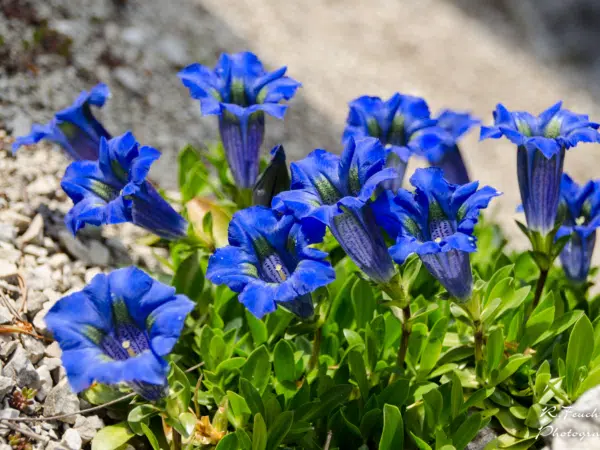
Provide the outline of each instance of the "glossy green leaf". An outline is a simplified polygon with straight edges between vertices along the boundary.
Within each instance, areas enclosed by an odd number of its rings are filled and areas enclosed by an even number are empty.
[[[402,417],[399,408],[393,405],[386,404],[383,408],[383,430],[379,444],[379,450],[395,450],[404,448],[404,427]]]
[[[125,421],[117,424],[107,426],[99,430],[92,440],[91,445],[92,450],[115,450],[128,442],[135,434],[133,433]]]
[[[373,294],[373,290],[367,281],[360,279],[353,285],[351,293],[352,303],[354,308],[356,321],[358,329],[364,329],[367,323],[371,321],[376,307],[376,302]]]
[[[262,394],[266,388],[269,382],[271,370],[271,366],[268,352],[265,346],[261,346],[251,353],[246,362],[242,368],[242,377],[245,378]]]
[[[583,315],[574,326],[570,336],[567,351],[566,361],[565,388],[569,396],[574,396],[576,392],[580,382],[578,374],[580,368],[586,368],[589,366],[594,350],[592,343],[594,342],[594,331],[591,323],[587,316]]]
[[[234,433],[229,433],[222,438],[217,445],[215,450],[240,450],[240,445],[238,441],[237,435]]]
[[[348,359],[350,367],[350,371],[354,380],[357,384],[361,393],[361,396],[364,402],[366,402],[369,396],[369,384],[366,370],[363,357],[356,351],[351,351],[348,355]]]
[[[278,448],[283,441],[290,430],[294,419],[294,411],[285,411],[278,416],[268,430],[267,450],[274,450]]]
[[[276,345],[274,351],[274,358],[273,360],[275,375],[280,382],[287,381],[295,382],[296,378],[295,369],[294,351],[290,343],[285,340],[280,340]]]
[[[267,428],[263,416],[260,414],[256,414],[254,417],[252,436],[252,450],[267,450]]]
[[[250,409],[251,413],[255,415],[259,413],[264,417],[265,415],[265,410],[262,398],[257,390],[248,380],[244,378],[240,378],[239,385],[239,389],[240,393],[246,402]]]

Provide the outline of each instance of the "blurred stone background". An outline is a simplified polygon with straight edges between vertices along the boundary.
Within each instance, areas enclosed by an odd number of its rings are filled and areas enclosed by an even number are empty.
[[[269,121],[266,150],[276,143],[283,142],[291,159],[296,159],[319,147],[338,152],[348,101],[362,94],[388,96],[397,91],[426,97],[433,112],[446,107],[470,111],[489,124],[496,103],[501,102],[513,109],[524,109],[536,113],[562,99],[567,107],[600,121],[599,85],[600,73],[600,2],[594,0],[311,0],[297,1],[255,0],[0,0],[0,126],[17,135],[28,132],[31,123],[49,121],[53,112],[68,105],[81,90],[103,80],[110,86],[113,96],[99,115],[113,135],[132,129],[139,140],[164,152],[153,176],[166,186],[174,185],[176,151],[187,142],[199,144],[216,136],[214,118],[200,118],[198,103],[190,99],[176,76],[176,70],[194,61],[212,65],[220,53],[249,49],[259,55],[270,69],[287,64],[290,75],[304,84],[292,104],[285,122]],[[515,149],[506,141],[479,142],[476,130],[462,144],[472,176],[505,192],[492,211],[510,235],[520,235],[513,223],[519,199],[515,170]],[[566,171],[580,182],[599,176],[600,145],[581,145],[567,154]]]

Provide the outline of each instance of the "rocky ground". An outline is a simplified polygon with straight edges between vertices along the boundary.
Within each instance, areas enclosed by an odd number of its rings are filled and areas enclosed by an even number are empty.
[[[48,335],[43,318],[54,303],[66,294],[79,290],[96,274],[120,266],[135,264],[153,271],[158,269],[153,250],[136,242],[145,234],[130,224],[99,229],[84,230],[76,239],[65,228],[62,218],[71,206],[71,202],[60,188],[59,181],[68,163],[65,157],[51,145],[42,144],[19,152],[15,159],[7,150],[12,139],[0,130],[0,276],[0,418],[49,416],[73,414],[63,420],[28,423],[12,423],[20,432],[0,421],[0,450],[10,450],[9,442],[19,436],[29,439],[34,449],[58,449],[77,450],[90,441],[97,430],[103,426],[103,414],[83,416],[77,412],[90,406],[70,391],[60,360],[60,348]]]

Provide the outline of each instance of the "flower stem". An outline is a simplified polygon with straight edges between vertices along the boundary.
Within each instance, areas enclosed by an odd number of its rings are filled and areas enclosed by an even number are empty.
[[[172,431],[172,444],[173,450],[181,450],[182,446],[182,440],[181,436],[178,431],[173,428]]]
[[[399,370],[403,370],[404,365],[409,343],[409,339],[412,329],[410,322],[411,313],[410,310],[410,305],[408,305],[402,309],[403,313],[402,329],[402,333],[401,342],[398,352],[397,359],[397,365]]]
[[[322,328],[320,325],[315,332],[312,351],[311,357],[309,361],[309,372],[318,365],[318,361],[319,357],[322,338]]]
[[[547,279],[548,273],[548,269],[540,269],[540,276],[537,281],[535,294],[531,309],[531,312],[533,312],[539,303],[544,289],[545,283]]]
[[[476,322],[474,332],[474,346],[475,348],[474,353],[476,364],[483,360],[483,330],[480,322]]]

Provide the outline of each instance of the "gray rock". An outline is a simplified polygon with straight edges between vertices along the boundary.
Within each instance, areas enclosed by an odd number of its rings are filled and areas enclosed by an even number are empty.
[[[49,257],[48,262],[51,268],[56,269],[62,268],[64,266],[70,262],[69,256],[64,253],[57,253]]]
[[[80,450],[82,446],[82,439],[77,430],[73,429],[69,429],[65,431],[63,436],[62,441],[66,446],[70,450]]]
[[[104,423],[100,417],[96,416],[92,416],[86,417],[82,416],[78,416],[74,427],[78,432],[84,444],[92,440],[98,430],[104,427]]]
[[[23,232],[27,229],[31,222],[31,218],[25,215],[19,213],[10,209],[0,212],[0,222],[7,223],[16,227],[19,232]]]
[[[67,252],[75,258],[84,262],[89,265],[96,266],[107,266],[110,260],[110,253],[107,247],[95,240],[92,240],[88,246],[81,240],[75,237],[68,230],[60,230],[58,234],[60,241],[65,248]]]
[[[31,289],[41,291],[53,287],[54,283],[52,276],[52,271],[49,266],[41,265],[26,271],[25,276],[27,282],[27,286]]]
[[[553,439],[551,447],[554,450],[571,450],[573,449],[584,450],[600,449],[600,387],[596,387],[585,392],[571,407],[564,407],[556,419],[551,423],[540,430],[540,436]]]
[[[16,264],[10,262],[6,260],[0,260],[0,279],[5,279],[10,278],[16,275],[18,271],[17,268]]]
[[[14,381],[12,378],[8,377],[0,376],[0,402],[3,400],[4,396],[10,392],[11,392],[14,387]]]
[[[157,48],[162,55],[172,64],[176,66],[185,66],[190,60],[186,43],[182,40],[173,36],[167,36],[158,41]]]
[[[40,380],[40,384],[36,394],[36,399],[42,403],[46,398],[53,386],[53,381],[48,366],[42,365],[37,368],[37,372]]]
[[[60,347],[57,341],[55,341],[48,345],[45,349],[45,355],[51,358],[60,358],[62,354]]]
[[[0,305],[0,325],[11,323],[13,319],[13,314],[5,307],[6,306]]]
[[[479,431],[476,437],[467,445],[466,450],[481,450],[485,449],[486,445],[498,437],[497,433],[493,429],[489,427],[485,427]]]
[[[140,93],[143,91],[142,84],[141,80],[133,69],[126,67],[117,67],[113,72],[113,74],[116,79],[122,86],[135,93]]]
[[[27,245],[23,248],[23,252],[27,254],[32,255],[39,258],[44,257],[48,255],[48,251],[46,248],[30,244],[28,245]]]
[[[20,260],[21,256],[21,252],[11,245],[0,241],[0,260],[7,261],[11,263],[16,263]]]
[[[22,388],[25,387],[35,388],[39,387],[39,377],[33,365],[27,356],[26,352],[22,346],[18,345],[11,358],[2,370],[2,375],[11,378],[15,381],[16,385]]]
[[[32,323],[34,327],[38,332],[42,334],[46,334],[47,332],[47,327],[44,319],[46,315],[50,308],[50,307],[43,306],[45,307],[35,315],[33,320]]]
[[[47,296],[41,292],[34,290],[29,290],[27,298],[27,308],[28,314],[31,318],[36,314],[43,309],[44,305],[48,300]]]
[[[40,362],[39,366],[43,365],[47,367],[49,371],[53,371],[59,367],[60,367],[62,363],[60,358],[52,357],[44,357]]]
[[[26,231],[23,235],[18,238],[19,245],[24,245],[30,243],[37,245],[43,245],[43,241],[44,223],[43,217],[38,213],[34,218]]]
[[[17,228],[12,225],[5,223],[0,223],[0,241],[11,243],[15,242],[17,234]]]
[[[110,253],[109,249],[98,241],[93,240],[89,242],[89,261],[94,265],[103,266],[107,266],[110,261]]]
[[[32,183],[29,184],[26,189],[29,196],[49,196],[52,194],[54,194],[59,187],[58,181],[54,175],[46,175],[38,178]]]
[[[51,441],[46,445],[45,450],[69,450],[64,443],[60,443],[52,441]]]
[[[31,117],[20,110],[14,117],[11,123],[12,132],[14,136],[20,136],[27,135],[30,131],[32,123]]]
[[[65,414],[73,414],[79,412],[79,401],[77,395],[74,394],[68,384],[67,379],[63,379],[55,386],[52,389],[46,398],[44,405],[44,415],[46,417]],[[74,424],[76,419],[75,415],[73,415],[59,420],[70,424]]]
[[[45,347],[44,343],[35,337],[26,335],[21,335],[21,342],[29,359],[34,365],[38,363],[43,357],[45,353]]]
[[[0,335],[0,358],[5,359],[11,355],[18,346],[18,342],[11,337],[13,336],[7,335]]]

